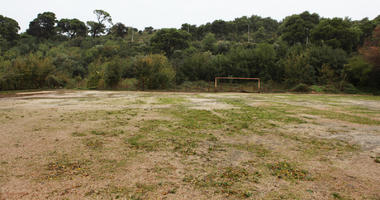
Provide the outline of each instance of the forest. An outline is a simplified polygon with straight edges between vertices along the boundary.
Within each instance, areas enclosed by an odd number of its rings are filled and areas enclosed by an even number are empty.
[[[113,89],[138,90],[168,90],[185,85],[206,85],[212,82],[216,76],[235,77],[249,77],[262,78],[266,91],[279,90],[286,91],[301,85],[311,88],[319,92],[340,93],[358,93],[362,92],[379,94],[380,88],[380,15],[373,19],[352,20],[348,18],[324,18],[315,13],[305,12],[289,16],[280,21],[268,17],[264,18],[256,15],[240,17],[230,21],[218,20],[198,26],[186,23],[179,28],[168,28],[156,29],[148,26],[143,30],[128,26],[120,22],[114,23],[110,14],[103,10],[94,10],[93,21],[83,22],[78,19],[58,19],[55,13],[49,12],[40,13],[31,21],[27,30],[21,33],[18,22],[0,14],[0,91],[48,88]]]

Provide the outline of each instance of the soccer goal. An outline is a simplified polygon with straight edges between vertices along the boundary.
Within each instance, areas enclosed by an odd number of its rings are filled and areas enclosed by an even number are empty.
[[[261,90],[261,82],[260,78],[253,78],[233,77],[215,77],[215,91],[231,91],[250,92],[260,92]],[[223,80],[229,80],[227,83],[221,84],[222,79]],[[257,85],[255,84],[249,84],[253,82],[252,81],[256,82],[257,80]],[[236,80],[240,81],[238,82],[234,81]]]

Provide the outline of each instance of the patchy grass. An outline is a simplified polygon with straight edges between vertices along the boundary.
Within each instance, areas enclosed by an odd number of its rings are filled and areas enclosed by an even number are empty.
[[[335,111],[321,110],[315,109],[311,109],[309,108],[305,113],[307,114],[321,116],[325,118],[337,120],[345,121],[358,124],[375,125],[380,125],[380,120],[371,119],[371,118],[354,115],[349,114]]]
[[[380,193],[376,187],[380,176],[378,170],[379,156],[379,114],[380,98],[369,96],[283,94],[262,94],[204,93],[200,94],[172,93],[75,91],[74,99],[64,92],[53,98],[51,93],[46,98],[40,94],[38,98],[17,99],[3,98],[0,104],[0,136],[0,180],[3,193],[0,198],[11,199],[183,199],[370,199],[379,199]]]
[[[148,139],[146,136],[142,135],[137,135],[125,139],[125,143],[129,145],[131,148],[139,150],[151,151],[155,151],[156,150],[160,147],[160,143],[153,140]]]
[[[267,149],[261,144],[227,144],[227,146],[231,147],[236,149],[243,150],[254,153],[259,157],[263,157],[261,158],[267,157],[272,155],[272,152]]]
[[[227,167],[211,172],[203,176],[203,175],[195,177],[191,175],[184,177],[183,182],[190,183],[199,188],[208,188],[212,189],[216,194],[220,193],[227,196],[241,198],[247,198],[253,196],[256,190],[254,186],[242,187],[242,185],[251,185],[251,183],[258,183],[262,175],[259,171],[251,171],[241,167]]]
[[[173,116],[176,119],[180,119],[179,124],[178,124],[181,128],[186,129],[214,129],[221,128],[223,123],[225,120],[214,114],[210,111],[206,110],[188,109],[184,107],[180,106],[178,106],[173,109],[163,111],[166,113]]]

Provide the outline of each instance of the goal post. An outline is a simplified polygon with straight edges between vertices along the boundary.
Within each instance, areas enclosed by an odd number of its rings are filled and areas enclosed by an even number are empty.
[[[258,89],[260,92],[261,88],[261,82],[260,78],[252,78],[236,77],[215,77],[215,89],[217,92],[218,85],[218,81],[221,80],[225,79],[226,80],[254,80],[258,81]]]

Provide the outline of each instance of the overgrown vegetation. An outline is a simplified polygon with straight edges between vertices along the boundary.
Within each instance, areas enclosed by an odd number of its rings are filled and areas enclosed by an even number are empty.
[[[320,86],[324,89],[315,91],[334,93],[338,92],[357,93],[361,91],[376,91],[380,86],[380,63],[379,58],[380,18],[353,21],[348,18],[322,18],[318,14],[306,12],[289,16],[281,21],[257,16],[241,17],[231,21],[218,20],[199,26],[184,23],[180,29],[156,29],[149,27],[141,30],[118,23],[113,24],[111,15],[103,10],[94,10],[97,21],[82,22],[77,19],[58,19],[53,12],[43,12],[31,21],[27,31],[19,34],[19,25],[15,20],[0,15],[0,90],[51,88],[125,89],[131,90],[168,89],[181,85],[176,89],[201,90],[210,86],[207,82],[211,81],[217,76],[260,77],[265,83],[264,90],[290,89],[300,84]],[[246,27],[250,27],[249,35]]]

